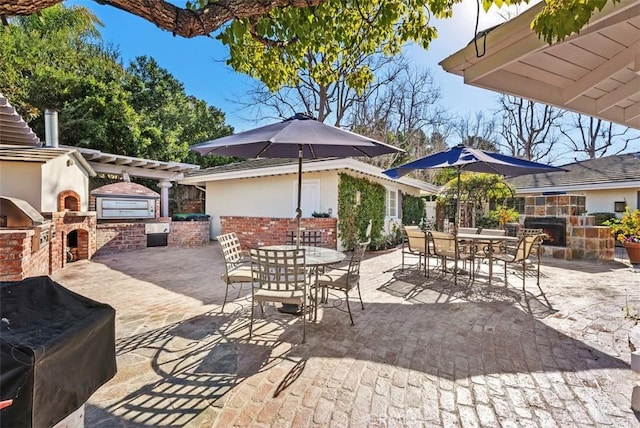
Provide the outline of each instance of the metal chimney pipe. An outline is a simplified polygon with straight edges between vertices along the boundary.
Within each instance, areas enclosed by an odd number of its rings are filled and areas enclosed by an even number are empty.
[[[45,147],[51,147],[56,148],[59,146],[58,131],[58,111],[54,109],[45,109],[44,115],[45,121]]]

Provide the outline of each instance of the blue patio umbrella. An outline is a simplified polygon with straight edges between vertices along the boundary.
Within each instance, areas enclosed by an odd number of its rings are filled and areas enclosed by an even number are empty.
[[[462,171],[482,172],[502,175],[506,177],[546,172],[565,171],[561,168],[522,159],[498,153],[467,147],[461,144],[443,151],[418,159],[383,172],[390,177],[396,179],[416,170],[436,168],[455,168],[457,172],[457,204],[455,224],[459,226],[460,214],[460,175]]]
[[[191,146],[190,149],[204,155],[210,154],[248,158],[298,158],[298,180],[296,218],[297,222],[297,245],[299,244],[300,234],[302,171],[302,160],[335,157],[365,156],[370,157],[391,153],[403,152],[403,150],[367,137],[320,122],[307,115],[299,113],[286,120]]]

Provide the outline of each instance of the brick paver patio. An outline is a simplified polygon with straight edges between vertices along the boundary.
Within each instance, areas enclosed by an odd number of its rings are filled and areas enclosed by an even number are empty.
[[[118,375],[93,395],[86,406],[85,425],[89,427],[140,426],[281,426],[390,427],[394,426],[531,427],[639,426],[638,419],[631,408],[631,393],[639,380],[629,367],[629,335],[640,346],[640,337],[633,322],[624,318],[625,298],[632,305],[640,303],[640,272],[621,262],[543,260],[541,293],[531,276],[524,293],[516,277],[506,289],[499,279],[492,284],[458,284],[398,269],[400,251],[368,254],[362,265],[362,291],[366,309],[352,305],[356,325],[351,327],[347,313],[333,307],[341,302],[334,295],[320,312],[319,322],[307,325],[307,344],[301,344],[301,325],[297,319],[269,308],[264,319],[259,317],[252,341],[248,339],[250,297],[248,286],[221,312],[224,287],[219,277],[223,269],[217,243],[198,249],[151,248],[75,262],[53,276],[56,281],[81,294],[112,305],[117,311],[116,327]]]

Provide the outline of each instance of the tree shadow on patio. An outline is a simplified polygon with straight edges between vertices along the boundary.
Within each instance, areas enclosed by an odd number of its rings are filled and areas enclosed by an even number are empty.
[[[504,303],[514,305],[537,318],[543,318],[557,312],[552,307],[542,289],[537,289],[535,284],[528,284],[526,291],[495,281],[491,284],[479,281],[460,281],[456,284],[448,277],[433,274],[429,277],[425,277],[421,271],[407,269],[403,272],[399,271],[394,272],[393,277],[379,288],[378,290],[400,297],[413,303],[446,303],[463,301],[481,303]],[[534,294],[528,289],[535,289],[540,293]]]
[[[87,405],[85,418],[88,425],[110,427],[115,425],[152,426],[183,426],[198,418],[207,407],[222,407],[226,395],[232,388],[251,376],[274,365],[291,347],[287,344],[280,346],[278,340],[248,342],[244,339],[248,318],[234,314],[222,315],[212,311],[193,318],[129,337],[119,339],[116,343],[116,352],[118,356],[119,373],[114,380],[103,387],[95,397],[101,405]],[[280,332],[266,336],[277,338]],[[277,322],[271,328],[278,329]],[[131,374],[138,370],[137,377]]]

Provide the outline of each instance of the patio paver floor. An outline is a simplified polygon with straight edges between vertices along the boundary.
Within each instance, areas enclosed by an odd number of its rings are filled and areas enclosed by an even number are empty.
[[[225,288],[220,278],[223,267],[216,242],[203,248],[185,249],[162,247],[96,257],[91,261],[74,262],[51,277],[79,294],[113,305],[116,310],[116,345],[118,374],[93,395],[86,406],[85,425],[89,427],[140,426],[352,426],[356,427],[427,426],[539,427],[638,426],[640,422],[630,407],[632,390],[639,380],[629,367],[629,334],[640,348],[640,334],[621,310],[627,298],[631,305],[640,303],[640,272],[620,262],[543,260],[540,295],[533,276],[527,278],[526,294],[514,275],[508,288],[503,286],[499,267],[492,286],[457,284],[398,270],[400,251],[368,254],[362,265],[362,291],[366,310],[353,303],[355,326],[350,326],[348,314],[331,307],[337,295],[320,312],[318,324],[307,323],[307,344],[300,344],[302,329],[297,319],[269,308],[263,320],[258,313],[253,339],[248,340],[250,287],[230,294],[235,300],[220,311]]]

